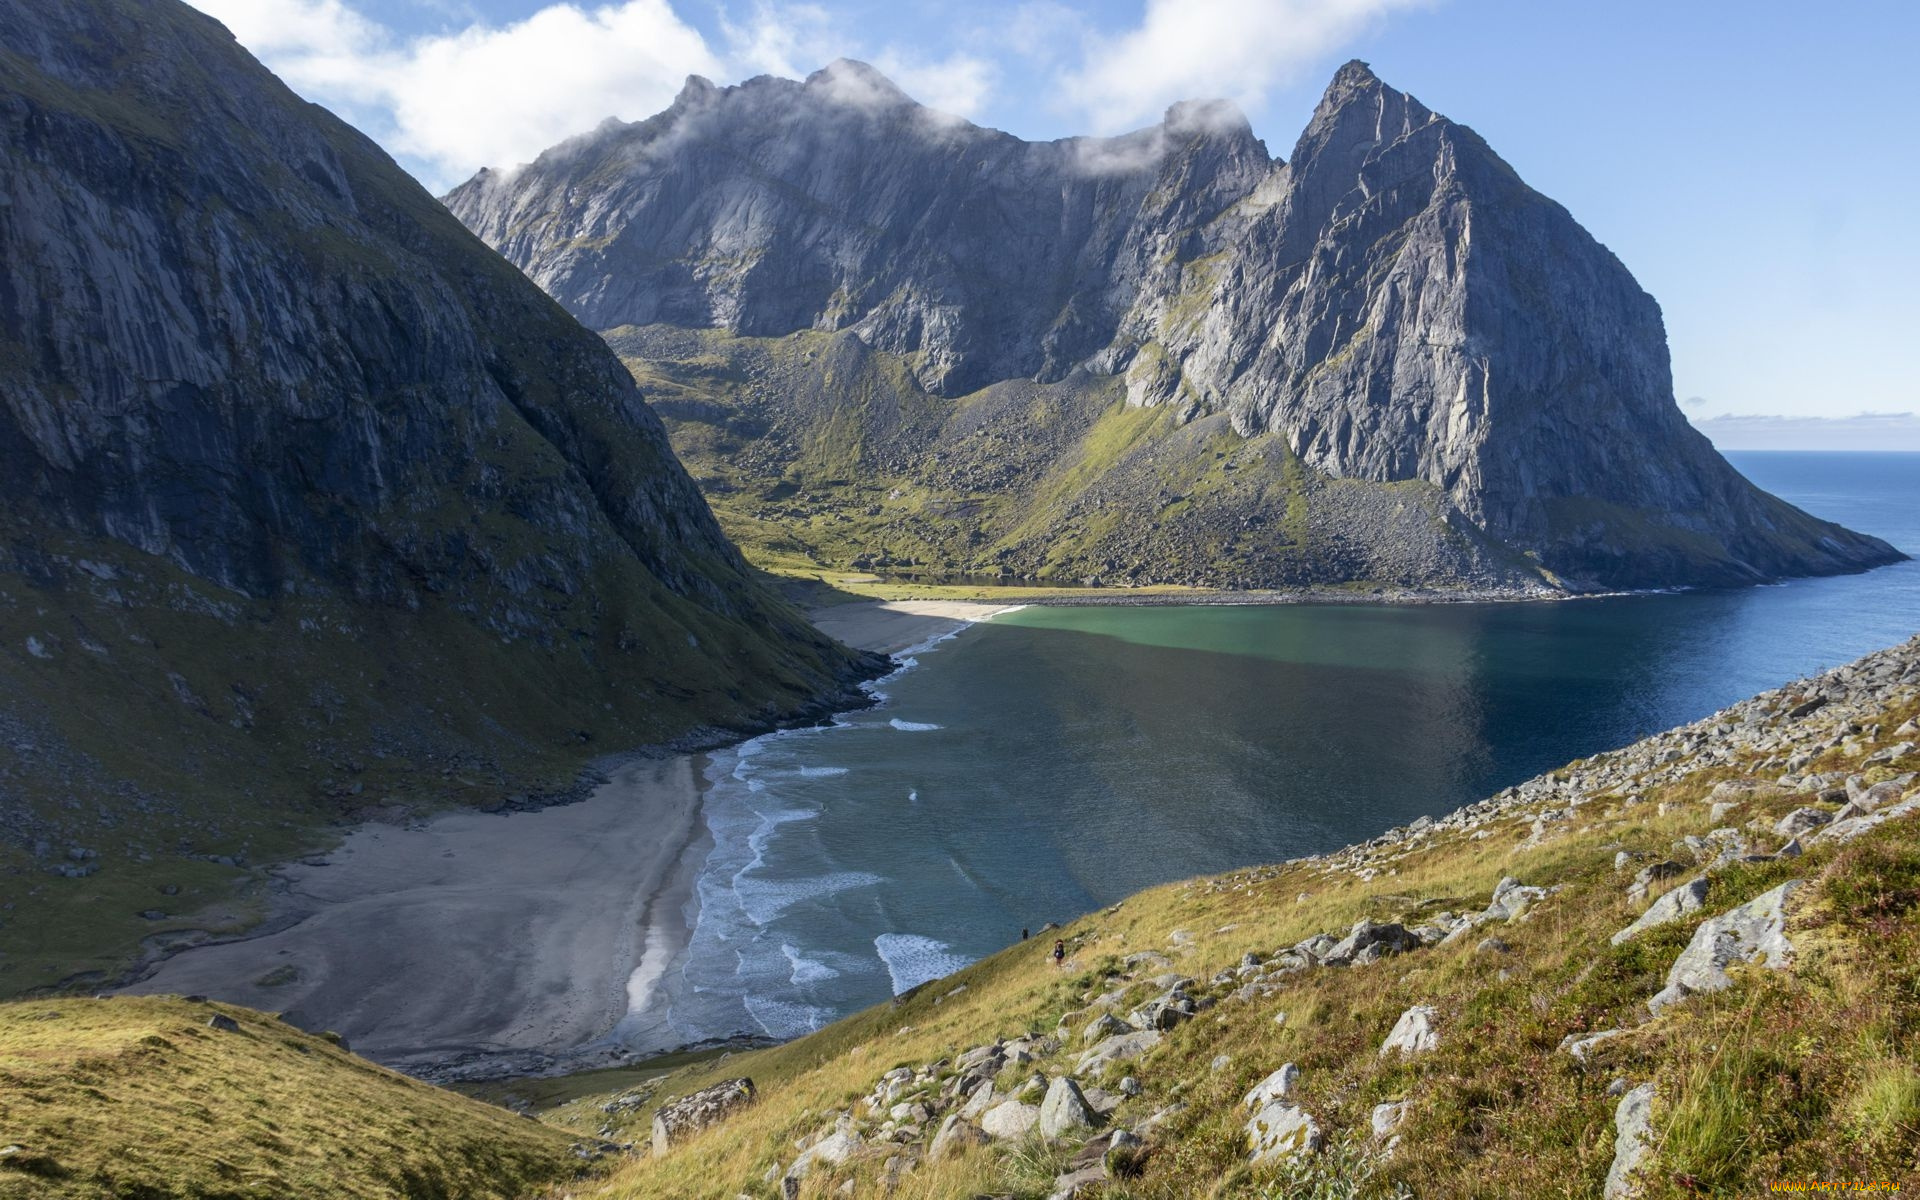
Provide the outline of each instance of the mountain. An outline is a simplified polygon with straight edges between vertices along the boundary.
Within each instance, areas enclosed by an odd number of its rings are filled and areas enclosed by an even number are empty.
[[[694,77],[667,111],[633,125],[612,120],[513,172],[484,171],[445,198],[455,215],[685,403],[665,410],[676,441],[734,533],[821,563],[910,562],[932,572],[1261,586],[1350,580],[1517,589],[1726,584],[1865,568],[1900,557],[1888,545],[1812,518],[1748,485],[1685,421],[1674,402],[1661,312],[1617,259],[1468,130],[1384,84],[1361,62],[1341,67],[1289,159],[1273,160],[1237,111],[1223,103],[1176,104],[1160,125],[1116,138],[1030,143],[924,109],[870,67],[842,60],[800,82],[763,77],[724,90]],[[853,398],[839,367],[882,377]],[[796,514],[777,507],[796,493],[813,501]],[[808,449],[830,427],[833,455]],[[1220,481],[1215,459],[1247,474]],[[802,362],[780,347],[798,334]]]
[[[470,234],[365,137],[283,87],[216,22],[173,0],[0,1],[0,870],[24,881],[0,928],[0,991],[54,982],[63,963],[107,963],[146,934],[164,935],[209,901],[230,904],[236,868],[309,846],[314,824],[354,811],[524,799],[567,787],[591,756],[817,714],[878,664],[818,635],[798,612],[763,587],[723,535],[626,370],[597,339]]]

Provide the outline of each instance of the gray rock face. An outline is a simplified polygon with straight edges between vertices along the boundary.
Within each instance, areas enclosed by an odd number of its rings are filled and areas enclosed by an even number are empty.
[[[652,1124],[652,1152],[656,1155],[665,1154],[672,1146],[721,1121],[754,1099],[755,1087],[749,1078],[738,1078],[723,1081],[664,1105],[655,1112]]]
[[[1538,558],[1562,582],[1613,585],[1746,582],[1782,575],[1860,569],[1899,557],[1889,545],[1814,519],[1752,488],[1687,424],[1674,402],[1661,312],[1621,265],[1559,206],[1535,192],[1475,134],[1385,85],[1358,61],[1341,68],[1288,161],[1273,160],[1230,105],[1177,104],[1158,126],[1121,137],[1032,144],[921,109],[870,68],[842,61],[800,82],[763,78],[724,90],[693,78],[670,109],[639,124],[608,123],[514,173],[483,172],[446,198],[460,218],[594,329],[668,325],[771,337],[799,330],[843,331],[902,360],[927,392],[954,397],[1002,380],[1061,381],[1078,371],[1123,378],[1129,403],[1224,415],[1243,437],[1273,431],[1310,468],[1332,478],[1427,482],[1447,497],[1446,520]]]

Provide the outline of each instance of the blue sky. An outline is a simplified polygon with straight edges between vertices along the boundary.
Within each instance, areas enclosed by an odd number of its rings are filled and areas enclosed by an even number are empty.
[[[1920,199],[1920,149],[1908,83],[1920,54],[1920,7],[1885,0],[1811,4],[1613,0],[1605,5],[1482,0],[977,0],[967,6],[918,0],[815,2],[668,0],[197,0],[297,89],[360,125],[436,191],[486,165],[508,166],[608,115],[637,120],[663,107],[690,71],[727,83],[759,73],[803,74],[841,55],[873,61],[923,101],[1032,139],[1121,130],[1152,121],[1172,99],[1223,94],[1240,102],[1273,153],[1285,155],[1339,62],[1364,57],[1388,83],[1478,130],[1532,185],[1559,201],[1622,259],[1665,309],[1682,407],[1724,445],[1835,444],[1920,449],[1920,418],[1851,416],[1920,411],[1912,346],[1920,345],[1920,252],[1913,226]],[[1800,418],[1783,422],[1724,420],[1732,415]]]

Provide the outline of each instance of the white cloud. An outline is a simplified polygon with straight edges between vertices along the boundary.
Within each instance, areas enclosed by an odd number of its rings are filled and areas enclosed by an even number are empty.
[[[1392,11],[1424,5],[1428,0],[1148,0],[1141,24],[1118,35],[1082,33],[1082,64],[1062,75],[1058,92],[1060,105],[1086,119],[1097,132],[1113,132],[1157,121],[1166,107],[1180,99],[1223,96],[1249,109],[1257,108],[1270,88],[1288,83]],[[1034,7],[1035,20],[1056,25],[1062,17],[1054,4]]]
[[[196,5],[227,24],[237,38],[301,94],[339,109],[413,164],[430,188],[444,189],[482,166],[514,167],[562,139],[589,130],[611,115],[636,120],[666,107],[689,74],[721,74],[725,63],[665,0],[630,0],[593,7],[564,3],[544,7],[522,21],[498,27],[475,23],[457,32],[404,40],[336,0],[193,0]]]
[[[860,40],[818,4],[758,2],[739,19],[726,9],[719,12],[720,47],[711,45],[664,0],[617,0],[595,6],[569,2],[549,4],[520,21],[496,26],[473,20],[453,32],[405,39],[342,0],[190,0],[233,30],[238,40],[304,96],[330,106],[380,140],[435,190],[446,190],[483,166],[511,168],[609,118],[637,120],[665,108],[691,73],[728,81],[763,73],[799,78],[846,53],[858,53]],[[961,51],[935,59],[884,46],[872,58],[912,96],[939,111],[971,117],[983,107],[995,84],[997,69],[985,58]]]
[[[940,113],[969,118],[979,114],[992,94],[998,77],[998,69],[986,59],[959,51],[940,60],[928,60],[889,49],[877,55],[873,66],[893,80],[910,96]]]

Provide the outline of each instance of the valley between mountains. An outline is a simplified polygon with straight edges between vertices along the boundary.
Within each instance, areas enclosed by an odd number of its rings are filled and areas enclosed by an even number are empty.
[[[723,88],[697,76],[655,117],[606,124],[435,199],[370,138],[284,85],[217,21],[178,0],[0,0],[0,1200],[679,1197],[1174,1198],[1737,1195],[1792,1178],[1920,1181],[1920,639],[1893,645],[1651,736],[1654,680],[1602,672],[1608,605],[1774,595],[1754,585],[1855,574],[1842,593],[1791,592],[1765,619],[1822,667],[1909,634],[1910,563],[1890,541],[1810,514],[1748,482],[1680,414],[1660,309],[1619,260],[1472,132],[1350,61],[1283,158],[1228,103],[1188,100],[1133,134],[1034,143],[934,112],[858,61]],[[1091,868],[1013,861],[1071,806],[979,733],[884,710],[915,649],[1008,605],[1114,599],[1361,601],[1360,623],[1180,637],[1056,631],[1092,680],[1051,709],[1018,678],[988,699],[1023,734],[1128,747],[1070,781],[1131,839]],[[1219,798],[1152,782],[1200,775],[1196,739],[1152,742],[1149,719],[1197,697],[1314,716],[1286,782],[1325,810],[1324,763],[1367,763],[1416,818],[1303,844],[1246,724],[1207,730],[1223,783],[1292,841],[1260,855]],[[1552,728],[1557,688],[1618,719],[1564,766],[1493,771],[1496,737]],[[1511,637],[1407,639],[1386,601],[1537,600]],[[832,733],[880,744],[887,820],[863,817],[848,767],[754,755]],[[1234,851],[1175,875],[1145,786]],[[845,813],[925,892],[914,912],[823,831]],[[1125,859],[1126,883],[1014,935],[1039,892]],[[997,903],[995,953],[941,941],[964,885]],[[946,733],[958,783],[936,800],[897,766]],[[810,903],[858,932],[857,955],[773,927]],[[1014,801],[977,873],[947,820]],[[1341,713],[1433,736],[1432,772]],[[1843,609],[1874,641],[1818,642],[1805,617]],[[716,1032],[678,1038],[673,1003],[726,1013]],[[804,984],[875,979],[884,990],[814,1004]],[[1014,667],[1080,679],[1037,653]],[[774,863],[789,833],[811,864]]]

